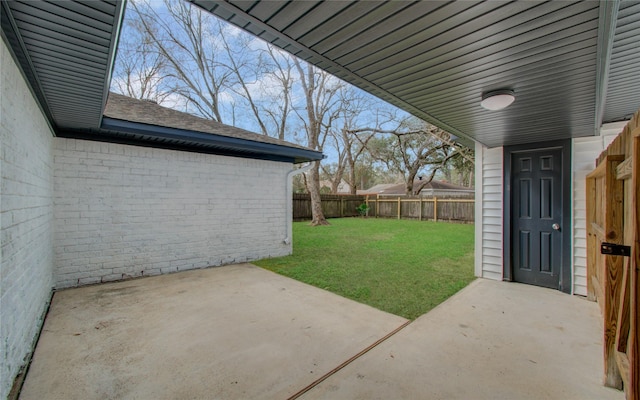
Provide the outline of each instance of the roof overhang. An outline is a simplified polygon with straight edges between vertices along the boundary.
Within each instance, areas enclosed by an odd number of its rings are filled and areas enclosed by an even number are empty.
[[[1,2],[2,31],[32,90],[54,129],[99,128],[108,91],[124,9],[124,2],[119,0],[65,1],[55,2],[14,0]]]
[[[249,140],[244,139],[198,132],[189,130],[164,127],[104,117],[101,129],[62,129],[59,133],[60,137],[90,140],[177,150],[255,159],[292,163],[300,163],[319,160],[323,159],[323,154],[317,151]]]

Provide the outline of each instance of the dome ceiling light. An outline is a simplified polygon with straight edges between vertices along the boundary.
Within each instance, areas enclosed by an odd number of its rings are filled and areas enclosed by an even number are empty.
[[[500,89],[483,93],[482,97],[481,106],[486,109],[494,111],[501,110],[507,107],[512,104],[515,100],[515,94],[513,90],[507,89]]]

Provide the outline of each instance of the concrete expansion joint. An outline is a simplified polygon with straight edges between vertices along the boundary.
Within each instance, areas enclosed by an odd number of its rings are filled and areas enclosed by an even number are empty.
[[[290,397],[286,400],[295,400],[318,385],[350,364],[371,350],[375,348],[408,326],[413,321],[409,320],[404,323],[386,335],[362,350],[339,365],[313,382]]]

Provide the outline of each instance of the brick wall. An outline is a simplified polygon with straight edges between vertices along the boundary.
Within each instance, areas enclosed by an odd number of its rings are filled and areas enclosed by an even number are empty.
[[[55,182],[55,286],[61,288],[240,262],[289,254],[292,246],[282,243],[285,236],[285,202],[290,200],[285,194],[285,178],[291,164],[68,139],[56,138],[54,146]]]
[[[13,60],[4,42],[0,40],[0,169],[1,179],[0,202],[0,226],[1,236],[0,259],[0,348],[2,356],[0,363],[0,399],[6,398],[16,374],[23,365],[41,325],[44,314],[51,296],[53,267],[52,244],[52,133]]]

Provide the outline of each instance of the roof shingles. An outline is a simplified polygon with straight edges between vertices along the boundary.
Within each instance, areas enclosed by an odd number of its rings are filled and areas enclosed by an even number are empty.
[[[194,115],[164,107],[148,100],[140,100],[110,92],[104,113],[105,117],[126,121],[144,124],[210,134],[294,148],[306,150],[310,150],[309,148],[281,140],[210,120],[198,117]]]

